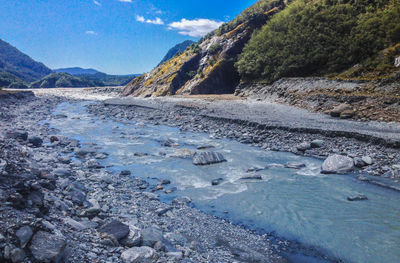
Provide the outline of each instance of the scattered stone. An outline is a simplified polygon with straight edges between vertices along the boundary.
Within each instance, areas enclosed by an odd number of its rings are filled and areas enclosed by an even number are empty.
[[[62,261],[65,256],[66,243],[63,237],[50,234],[50,233],[39,231],[34,236],[29,247],[31,252],[35,259],[41,262],[53,262],[57,263]]]
[[[140,229],[130,224],[129,227],[129,235],[125,238],[120,241],[121,244],[125,246],[130,247],[139,246],[141,242],[142,236]]]
[[[322,169],[321,173],[330,174],[346,173],[354,170],[354,162],[352,158],[346,156],[335,154],[334,155],[330,155],[323,163],[322,165]]]
[[[363,162],[367,165],[372,165],[373,163],[373,161],[371,157],[367,156],[363,156],[362,159]]]
[[[221,184],[224,180],[223,178],[220,178],[212,180],[211,184],[214,186]]]
[[[221,153],[213,152],[204,152],[200,153],[196,153],[196,154],[193,159],[193,164],[196,165],[206,165],[218,163],[225,162],[227,161]]]
[[[286,168],[295,169],[300,169],[306,167],[306,164],[299,162],[287,162],[285,165]]]
[[[176,149],[173,154],[170,155],[170,157],[181,158],[185,159],[190,158],[191,158],[195,155],[195,151],[190,149],[182,148],[184,149]]]
[[[245,172],[249,173],[252,172],[256,172],[266,169],[264,168],[256,167],[252,167],[246,170],[248,171]]]
[[[260,175],[247,175],[240,178],[242,180],[262,180],[262,176]]]
[[[210,145],[205,145],[203,146],[198,146],[197,149],[200,150],[204,150],[208,149],[215,148],[214,146]]]
[[[71,176],[71,172],[68,170],[63,168],[59,168],[57,169],[56,169],[53,171],[54,175],[58,176],[59,177],[67,177]]]
[[[316,139],[318,140],[313,140],[310,144],[311,148],[321,148],[324,144],[325,142],[322,140]]]
[[[355,167],[360,168],[365,167],[366,165],[366,164],[361,158],[357,157],[356,157],[352,160],[354,160],[354,163]]]
[[[15,263],[19,263],[23,261],[25,259],[26,255],[24,250],[19,248],[16,248],[12,250],[10,256],[12,262]]]
[[[352,106],[348,104],[344,103],[345,104],[341,104],[337,106],[332,110],[330,111],[330,115],[333,117],[340,117],[342,112],[347,111],[353,110]]]
[[[351,118],[355,115],[355,111],[353,110],[344,110],[344,111],[340,113],[340,118],[343,119],[347,119]]]
[[[124,170],[120,172],[120,175],[123,176],[127,176],[131,175],[131,171],[127,170]]]
[[[163,146],[168,147],[175,147],[179,146],[179,143],[178,143],[171,139],[169,139],[165,140],[162,144]]]
[[[347,197],[347,200],[350,201],[359,201],[368,200],[367,196],[363,195],[354,195],[356,196],[351,196]]]
[[[26,141],[28,138],[28,133],[24,131],[8,131],[6,134],[6,138],[17,139],[15,140]]]
[[[156,242],[161,241],[161,242],[164,240],[163,236],[163,232],[159,229],[155,227],[148,227],[150,228],[146,228],[141,231],[142,239],[142,245],[150,247],[153,247]]]
[[[35,147],[41,147],[43,143],[43,141],[40,137],[34,136],[30,137],[29,136],[28,142],[32,144]]]
[[[68,194],[69,197],[74,204],[81,206],[83,206],[86,201],[86,195],[81,191],[77,189],[72,189]]]
[[[188,197],[184,196],[182,197],[178,197],[174,199],[173,199],[172,203],[176,205],[186,205],[192,202],[192,200]]]
[[[148,192],[144,192],[142,193],[143,195],[144,196],[150,200],[159,200],[158,195],[153,193]]]
[[[53,143],[60,140],[59,139],[57,136],[51,136],[50,138],[50,142]]]
[[[99,230],[100,232],[105,233],[109,235],[114,237],[118,241],[128,236],[130,231],[130,230],[129,226],[124,224],[119,221],[115,220],[113,220],[113,221],[109,223],[102,226]]]
[[[311,147],[310,143],[306,142],[304,142],[296,146],[297,150],[299,151],[303,151],[303,152],[307,150],[311,149]]]
[[[152,263],[156,261],[158,257],[156,251],[152,248],[145,246],[141,247],[134,247],[129,249],[125,251],[121,254],[121,260],[125,263]]]
[[[32,229],[28,226],[23,226],[25,227],[21,227],[16,233],[16,237],[17,236],[20,242],[20,246],[23,248],[25,248],[25,247],[30,240],[31,240],[33,233]]]
[[[161,183],[162,185],[166,185],[171,184],[171,181],[166,179],[162,180]]]

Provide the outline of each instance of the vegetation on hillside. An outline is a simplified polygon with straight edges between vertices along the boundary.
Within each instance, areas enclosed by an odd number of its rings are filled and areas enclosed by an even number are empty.
[[[281,12],[277,14],[260,30],[254,34],[240,56],[236,66],[241,76],[243,81],[273,81],[283,77],[295,77],[318,75],[325,75],[331,73],[339,73],[361,62],[361,70],[379,66],[381,69],[393,67],[394,56],[399,55],[395,45],[400,42],[400,0],[371,0],[367,1],[349,0],[296,0]],[[393,47],[393,52],[386,53],[386,59],[379,59],[378,53],[388,47]]]
[[[102,82],[93,81],[76,77],[73,76],[66,73],[52,73],[42,79],[32,83],[30,88],[48,88],[71,87],[92,87],[103,86]]]
[[[37,80],[51,73],[51,70],[41,63],[35,61],[28,56],[21,52],[17,49],[6,42],[0,39],[0,72],[8,72],[22,80],[29,82]]]
[[[187,40],[183,42],[176,45],[168,51],[166,55],[164,57],[159,64],[160,65],[165,62],[169,60],[175,56],[178,55],[186,50],[186,48],[187,48],[192,45],[196,43],[195,42],[190,40]]]

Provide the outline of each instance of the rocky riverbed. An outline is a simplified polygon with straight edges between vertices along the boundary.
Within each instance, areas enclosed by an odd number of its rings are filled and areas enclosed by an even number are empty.
[[[170,205],[160,202],[155,187],[125,171],[110,173],[97,162],[108,155],[93,145],[81,145],[79,141],[60,136],[58,131],[39,123],[50,118],[65,118],[61,115],[51,115],[53,108],[59,103],[68,99],[62,97],[42,95],[36,98],[29,93],[25,95],[5,95],[0,98],[1,125],[0,182],[1,213],[0,218],[0,262],[286,262],[265,235],[258,235],[228,222],[203,213],[191,207],[189,198],[176,198]]]
[[[163,183],[152,185],[128,171],[111,172],[98,162],[109,155],[96,145],[87,144],[59,135],[63,132],[52,129],[42,121],[52,118],[63,119],[64,115],[52,115],[53,108],[61,102],[78,100],[85,93],[73,91],[62,91],[52,92],[40,91],[35,98],[31,94],[2,96],[0,100],[1,135],[0,144],[0,197],[2,202],[0,220],[0,260],[7,262],[31,262],[36,260],[46,262],[273,262],[287,262],[280,256],[281,251],[290,248],[284,244],[271,243],[268,235],[260,235],[192,208],[189,198],[179,197],[170,204],[161,202],[158,195]],[[162,102],[145,100],[123,106],[98,102],[88,106],[88,112],[101,119],[132,120],[178,127],[183,130],[207,132],[214,138],[230,138],[270,150],[292,152],[296,154],[324,159],[330,156],[324,166],[324,172],[331,173],[354,170],[360,174],[359,179],[396,190],[400,174],[400,156],[397,147],[390,147],[382,140],[371,141],[345,137],[336,137],[331,134],[307,133],[303,130],[271,128],[249,122],[218,118],[218,109],[206,109],[207,104],[184,100],[172,101],[166,100]],[[199,164],[212,160],[224,161],[223,156],[208,154],[199,158]],[[86,99],[110,98],[109,94],[88,92]],[[287,163],[288,167],[301,167],[302,163]],[[389,182],[373,179],[379,177],[390,178]],[[350,197],[358,201],[362,197]]]

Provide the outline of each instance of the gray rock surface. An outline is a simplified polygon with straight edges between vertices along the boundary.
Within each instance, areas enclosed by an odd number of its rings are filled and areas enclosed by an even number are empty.
[[[128,236],[130,230],[128,225],[124,224],[119,221],[115,220],[113,220],[113,221],[109,223],[102,226],[99,230],[99,231],[107,234],[114,237],[118,241]]]
[[[218,163],[225,162],[227,161],[221,153],[213,152],[203,152],[199,153],[196,153],[196,154],[193,159],[193,164],[196,165],[206,165]]]
[[[66,243],[63,237],[54,235],[43,231],[39,231],[33,236],[30,247],[29,247],[31,252],[36,260],[40,262],[48,263],[52,262],[57,263],[62,262],[63,258],[64,258],[65,254]]]
[[[149,247],[144,246],[142,247],[137,247],[131,248],[125,251],[121,254],[121,258],[124,263],[152,263],[156,261],[158,257],[157,253],[154,249]]]
[[[346,156],[335,154],[334,155],[330,155],[323,163],[321,172],[327,174],[332,174],[345,173],[350,172],[354,170],[354,162],[352,158]]]
[[[23,248],[25,247],[28,242],[29,242],[32,237],[33,233],[32,229],[28,226],[23,226],[25,227],[21,227],[16,233],[16,237],[17,236],[20,242],[20,246]]]

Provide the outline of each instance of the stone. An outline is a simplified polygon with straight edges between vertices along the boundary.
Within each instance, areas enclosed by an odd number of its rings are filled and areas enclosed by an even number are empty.
[[[333,117],[340,117],[341,113],[345,111],[352,110],[353,110],[352,106],[348,104],[344,103],[342,104],[341,104],[337,106],[332,110],[330,111],[330,115]]]
[[[127,176],[131,175],[131,171],[127,170],[124,170],[120,172],[120,175],[123,176]]]
[[[367,165],[372,165],[373,163],[373,161],[371,157],[367,156],[364,156],[361,158],[363,162]]]
[[[58,137],[53,135],[53,136],[50,137],[50,142],[53,143],[60,140],[59,139]]]
[[[12,262],[15,263],[19,263],[23,261],[25,259],[26,255],[24,250],[19,248],[16,248],[12,250],[10,256]]]
[[[142,239],[142,245],[144,246],[153,247],[156,242],[160,241],[162,242],[164,238],[163,237],[163,233],[160,229],[153,227],[148,227],[150,228],[146,228],[141,231]]]
[[[256,174],[254,175],[250,175],[244,176],[239,179],[243,180],[262,180],[262,176],[260,175],[256,175]]]
[[[142,238],[142,235],[140,229],[130,224],[129,226],[129,230],[130,230],[129,234],[126,238],[122,239],[120,243],[125,246],[130,247],[139,246],[141,242]]]
[[[256,167],[252,167],[248,169],[247,170],[246,172],[249,172],[247,173],[252,172],[256,172],[266,169],[264,168]]]
[[[321,173],[328,174],[334,174],[345,173],[350,172],[354,170],[354,162],[352,158],[346,156],[335,154],[334,155],[330,155],[323,163],[322,165],[322,169]]]
[[[27,244],[31,239],[33,234],[33,233],[32,229],[28,226],[23,226],[25,227],[21,227],[16,233],[16,237],[17,236],[20,242],[20,245],[23,249]]]
[[[71,172],[68,170],[63,168],[60,168],[56,169],[53,171],[54,175],[61,177],[67,177],[71,176]]]
[[[56,263],[63,262],[64,257],[66,256],[65,253],[66,243],[64,237],[51,234],[43,231],[39,231],[33,236],[30,247],[29,247],[32,254],[35,259],[40,262],[49,263]]]
[[[97,169],[104,168],[104,166],[100,165],[98,161],[94,159],[89,159],[91,160],[88,160],[86,164],[89,169]]]
[[[198,146],[197,149],[200,150],[204,150],[208,149],[215,148],[214,146],[210,145],[204,145],[202,146]]]
[[[222,183],[224,179],[223,178],[220,178],[212,180],[211,184],[214,186],[218,185]]]
[[[148,192],[144,192],[142,193],[143,195],[144,196],[150,200],[159,200],[158,195],[153,193]]]
[[[128,236],[130,231],[130,229],[128,225],[124,224],[119,221],[115,220],[113,220],[113,221],[109,223],[102,226],[99,230],[100,232],[105,233],[109,235],[114,237],[118,241]]]
[[[351,196],[347,197],[347,200],[350,201],[359,201],[368,200],[367,196],[363,195],[354,195],[356,196]]]
[[[193,159],[193,164],[196,165],[207,165],[219,163],[227,161],[221,153],[213,152],[203,152],[201,153],[196,153],[196,154]]]
[[[175,147],[179,146],[179,143],[178,143],[171,139],[169,139],[165,140],[162,144],[163,146],[168,147]]]
[[[5,161],[6,160],[0,159],[0,173],[6,170],[7,162]]]
[[[28,142],[32,144],[35,147],[41,147],[43,143],[43,141],[40,137],[34,136],[30,137],[29,136]]]
[[[365,167],[366,165],[366,163],[361,159],[363,158],[355,157],[354,159],[354,163],[355,167],[360,168]]]
[[[399,56],[395,58],[394,65],[396,67],[400,67],[400,56]]]
[[[81,191],[77,189],[72,189],[68,194],[68,195],[73,203],[80,206],[83,206],[86,201],[86,195]]]
[[[89,227],[71,218],[68,217],[63,219],[64,224],[68,225],[73,229],[78,231],[82,231],[88,228]]]
[[[353,110],[344,110],[344,111],[340,113],[340,118],[343,119],[347,119],[351,118],[355,115],[355,111]]]
[[[173,199],[172,203],[176,205],[186,205],[192,202],[192,200],[188,197],[184,196],[182,197],[178,197],[174,199]]]
[[[152,248],[145,246],[141,246],[143,247],[134,247],[124,251],[121,255],[121,260],[125,263],[152,263],[156,261],[158,257],[156,251]]]
[[[303,163],[299,162],[287,162],[285,165],[286,168],[295,169],[300,169],[305,167],[307,166]]]
[[[6,138],[16,139],[17,140],[26,141],[28,138],[28,133],[24,131],[16,130],[18,131],[8,131],[6,134]]]
[[[310,143],[306,142],[304,142],[296,146],[296,149],[299,151],[303,151],[303,152],[307,150],[311,149],[311,147]]]
[[[325,142],[323,140],[315,139],[317,140],[313,140],[310,144],[311,148],[321,148],[324,144]]]

